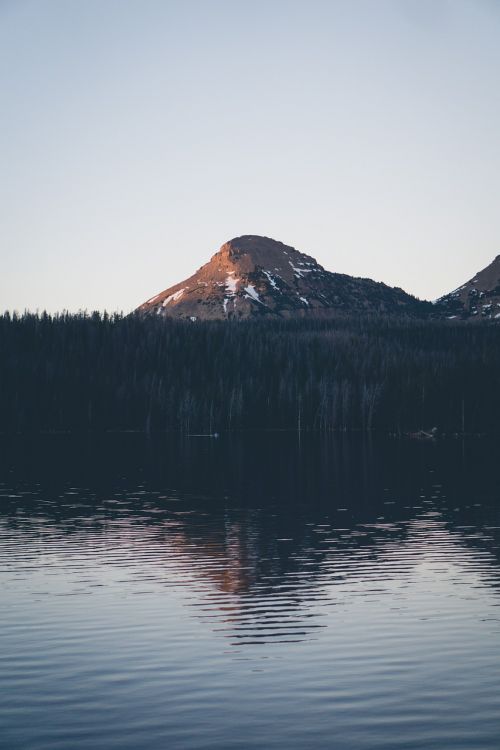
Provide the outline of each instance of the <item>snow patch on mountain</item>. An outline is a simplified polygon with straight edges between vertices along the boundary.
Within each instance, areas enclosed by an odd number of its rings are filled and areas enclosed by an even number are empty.
[[[173,301],[177,301],[183,294],[185,290],[185,288],[182,289],[170,295],[163,301],[162,306],[164,307]]]
[[[269,281],[271,285],[276,291],[280,291],[275,279],[271,273],[265,270],[263,270],[264,275],[265,274]]]
[[[227,292],[232,296],[236,294],[238,285],[240,279],[231,277],[236,272],[232,271],[227,276],[225,284]]]
[[[260,298],[258,293],[253,285],[249,284],[248,286],[244,287],[245,292],[248,292],[245,296],[255,300],[255,301],[261,303],[259,304],[264,304]]]
[[[299,268],[293,265],[292,261],[288,261],[297,278],[302,278],[304,273],[311,273],[314,269]]]

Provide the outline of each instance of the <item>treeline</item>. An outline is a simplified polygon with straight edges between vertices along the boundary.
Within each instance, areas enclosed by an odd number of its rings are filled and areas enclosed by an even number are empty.
[[[500,428],[500,326],[378,318],[337,319],[332,321],[228,322],[189,322],[91,314],[0,316],[0,432],[137,430],[211,433],[237,429],[377,430],[399,434],[435,426],[444,433],[494,433]]]

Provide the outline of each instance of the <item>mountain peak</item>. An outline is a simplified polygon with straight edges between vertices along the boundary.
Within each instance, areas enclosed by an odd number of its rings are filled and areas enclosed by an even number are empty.
[[[281,242],[268,237],[256,235],[242,235],[226,242],[212,258],[210,262],[219,260],[223,263],[227,261],[237,265],[239,270],[243,273],[253,273],[266,268],[271,274],[273,270],[279,272],[288,282],[299,269],[295,266],[307,266],[313,267],[318,271],[325,271],[313,258]]]
[[[312,257],[272,238],[256,235],[241,235],[223,244],[210,260],[189,278],[159,293],[140,306],[136,312],[145,315],[157,315],[195,320],[204,319],[256,318],[327,317],[339,313],[370,312],[418,314],[427,306],[401,290],[366,279],[360,279],[327,271]]]
[[[461,318],[466,319],[471,318],[500,319],[500,255],[497,255],[490,264],[476,274],[467,282],[450,293],[440,298],[436,303],[449,318]]]

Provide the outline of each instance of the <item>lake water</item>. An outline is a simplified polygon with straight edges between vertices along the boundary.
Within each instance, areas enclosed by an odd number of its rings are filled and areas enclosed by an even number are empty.
[[[2,441],[0,467],[0,743],[2,750],[108,750],[247,749],[424,750],[499,750],[500,737],[500,455],[498,447],[486,440],[427,443],[279,434],[151,439],[135,435],[110,435],[95,439],[54,436]]]

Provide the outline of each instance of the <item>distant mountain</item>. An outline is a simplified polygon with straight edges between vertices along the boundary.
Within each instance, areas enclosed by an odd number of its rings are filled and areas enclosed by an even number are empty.
[[[496,319],[500,321],[500,254],[489,265],[464,284],[452,292],[442,297],[436,301],[435,305],[440,315],[452,319]]]
[[[416,315],[426,315],[431,307],[430,303],[422,302],[400,289],[370,280],[327,271],[312,257],[273,239],[254,235],[246,235],[231,240],[223,245],[208,262],[189,278],[159,293],[140,306],[136,311],[141,314],[198,320],[261,318],[292,318],[327,317],[337,313],[378,313]]]

